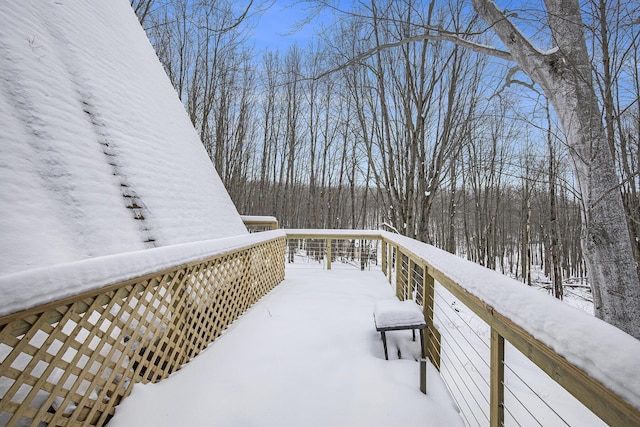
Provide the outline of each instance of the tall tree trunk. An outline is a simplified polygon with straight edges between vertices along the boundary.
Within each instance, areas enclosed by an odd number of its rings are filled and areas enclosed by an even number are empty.
[[[457,184],[456,167],[456,159],[454,158],[450,165],[450,188],[449,193],[448,216],[448,226],[446,244],[446,250],[452,254],[456,254],[456,243],[455,234],[456,226],[455,222],[456,210],[456,195],[457,197],[456,188]]]
[[[562,273],[559,258],[558,227],[557,222],[557,205],[556,186],[557,174],[555,152],[552,134],[550,112],[547,104],[546,110],[548,123],[547,136],[547,141],[549,152],[548,177],[549,185],[549,248],[551,269],[550,267],[553,290],[553,295],[558,299],[562,300],[563,296]]]
[[[640,283],[636,270],[612,156],[604,130],[597,97],[593,86],[590,63],[583,31],[583,25],[578,0],[546,0],[550,28],[557,49],[544,53],[536,49],[491,0],[472,0],[474,7],[489,26],[496,32],[520,67],[543,89],[558,115],[569,145],[572,166],[576,177],[583,207],[583,222],[582,245],[594,298],[595,315],[640,339]]]

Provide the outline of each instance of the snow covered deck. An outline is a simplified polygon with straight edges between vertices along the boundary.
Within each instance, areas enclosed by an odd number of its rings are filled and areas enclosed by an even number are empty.
[[[385,360],[380,335],[375,329],[372,313],[376,301],[394,297],[394,292],[379,268],[362,272],[353,268],[339,271],[321,270],[317,264],[287,264],[286,280],[252,307],[200,355],[171,377],[156,384],[135,384],[133,392],[117,409],[110,426],[209,425],[349,426],[354,425],[385,426],[463,426],[462,422],[435,369],[430,364],[427,375],[428,395],[419,391],[419,343],[412,341],[411,330],[388,333],[389,361]]]
[[[560,420],[569,425],[640,425],[639,360],[640,342],[601,321],[500,274],[409,238],[379,231],[377,248],[362,233],[300,234],[281,230],[98,258],[3,277],[0,288],[16,291],[7,315],[0,315],[0,425],[30,425],[32,420],[59,425],[81,420],[102,426],[115,411],[114,425],[413,425],[460,425],[461,421],[439,378],[444,379],[468,425],[500,425],[504,418],[522,425],[556,425]],[[375,303],[396,296],[401,299],[412,296],[424,306],[425,319],[429,325],[428,354],[441,369],[441,378],[432,368],[428,375],[428,396],[419,391],[419,344],[412,341],[411,331],[394,331],[389,337],[391,360],[385,361],[373,317]],[[35,298],[36,288],[45,289],[46,301]],[[375,261],[383,266],[361,272]],[[284,259],[295,258],[295,264],[286,264],[286,280]],[[365,264],[353,258],[365,254]]]

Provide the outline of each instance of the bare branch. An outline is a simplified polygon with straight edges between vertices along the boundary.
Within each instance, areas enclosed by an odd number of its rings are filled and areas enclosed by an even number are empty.
[[[468,40],[456,34],[446,32],[439,28],[432,28],[440,34],[425,33],[393,42],[381,44],[362,53],[352,58],[338,67],[324,72],[312,78],[319,79],[348,67],[372,56],[376,53],[383,50],[408,44],[414,42],[418,42],[427,40],[442,41],[449,41],[476,52],[485,54],[507,60],[512,61],[513,59],[510,53],[491,46],[485,45]]]
[[[197,26],[198,29],[205,29],[214,33],[223,34],[232,30],[239,26],[243,22],[247,15],[253,4],[254,0],[250,0],[249,4],[247,6],[244,11],[233,24],[230,25],[221,29],[214,29],[207,26]]]
[[[499,97],[505,89],[513,84],[515,84],[523,86],[538,94],[540,96],[544,96],[535,86],[535,82],[526,82],[513,78],[515,74],[522,70],[519,66],[515,66],[510,68],[505,79],[505,84],[496,92],[488,99],[490,100],[497,96]]]
[[[532,77],[534,81],[541,81],[540,71],[544,68],[541,65],[547,55],[540,51],[508,18],[504,11],[500,10],[493,0],[472,0],[473,7],[487,24],[493,29],[495,33],[502,41],[511,54],[510,55],[527,74]]]
[[[146,18],[150,11],[151,7],[154,3],[155,0],[130,0],[130,4],[138,18],[141,25],[144,25]]]

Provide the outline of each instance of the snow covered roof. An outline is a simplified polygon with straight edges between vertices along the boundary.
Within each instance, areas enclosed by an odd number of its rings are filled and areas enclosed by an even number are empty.
[[[55,2],[23,1],[0,3],[0,235],[0,275],[98,256],[161,246],[239,235],[247,232],[237,211],[212,165],[186,113],[127,0]]]

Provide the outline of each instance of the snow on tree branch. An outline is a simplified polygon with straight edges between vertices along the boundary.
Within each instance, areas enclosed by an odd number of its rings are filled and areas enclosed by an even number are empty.
[[[504,11],[500,10],[493,0],[471,0],[475,9],[485,22],[492,28],[508,49],[514,56],[518,58],[517,62],[523,70],[537,81],[541,76],[540,71],[547,69],[542,66],[543,62],[548,55],[536,47],[508,18]],[[549,54],[552,55],[556,54],[556,50],[551,50]]]

